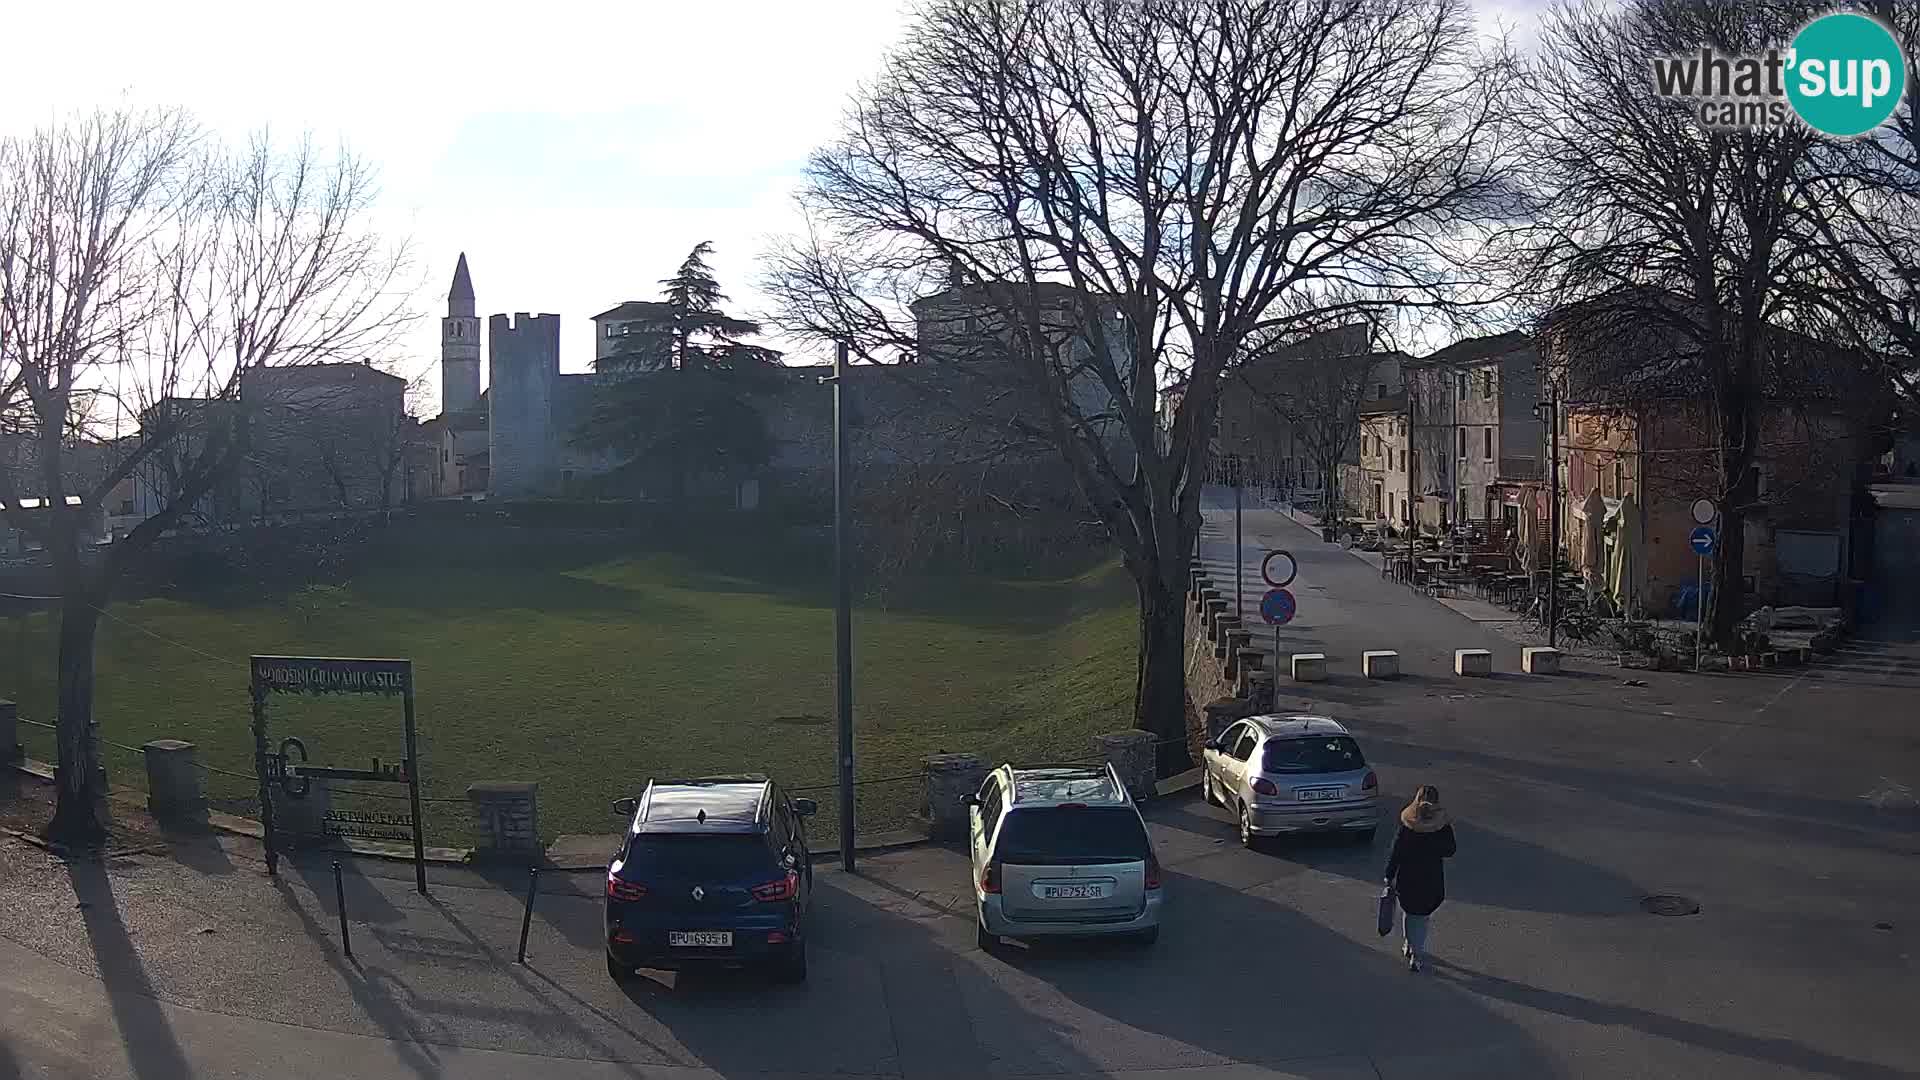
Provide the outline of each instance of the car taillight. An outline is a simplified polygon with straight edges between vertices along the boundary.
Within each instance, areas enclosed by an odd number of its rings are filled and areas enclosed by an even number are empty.
[[[1363,791],[1370,791],[1377,790],[1378,786],[1378,781],[1376,773],[1370,769],[1365,775],[1361,786]]]
[[[1280,792],[1276,785],[1271,781],[1263,777],[1255,779],[1252,783],[1252,790],[1257,794],[1269,796],[1278,796]]]
[[[989,863],[983,871],[980,881],[980,887],[982,892],[990,894],[1001,894],[1000,868],[997,864]]]
[[[1161,889],[1161,869],[1156,857],[1150,852],[1146,860],[1145,873],[1145,888],[1151,890]]]
[[[626,881],[610,874],[607,879],[606,896],[610,899],[625,901],[639,900],[645,896],[647,891],[643,885]]]
[[[782,879],[755,886],[750,890],[756,900],[764,902],[773,902],[793,899],[797,894],[799,875],[794,871],[789,870]]]

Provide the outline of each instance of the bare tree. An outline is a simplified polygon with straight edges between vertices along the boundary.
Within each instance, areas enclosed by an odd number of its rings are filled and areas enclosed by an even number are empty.
[[[790,334],[846,344],[865,362],[889,362],[918,341],[901,310],[940,281],[958,282],[958,298],[991,316],[1005,359],[999,375],[1028,409],[1015,424],[1062,455],[1082,496],[1115,541],[1137,586],[1140,620],[1135,722],[1171,743],[1184,735],[1183,594],[1221,379],[1251,334],[1295,324],[1327,325],[1346,308],[1454,302],[1463,284],[1451,241],[1504,200],[1498,123],[1512,73],[1501,57],[1480,57],[1461,0],[1308,0],[1302,3],[1182,0],[937,0],[918,9],[879,76],[852,104],[841,138],[813,156],[804,196],[815,232],[775,254],[770,287]],[[1156,425],[1159,389],[1180,373],[1188,378],[1164,443]]]
[[[1761,505],[1754,487],[1774,328],[1816,316],[1827,279],[1822,243],[1807,226],[1809,207],[1802,171],[1818,135],[1798,124],[1762,129],[1704,127],[1687,102],[1659,96],[1651,73],[1655,57],[1696,53],[1705,44],[1725,54],[1751,54],[1785,40],[1817,10],[1799,2],[1758,5],[1730,0],[1634,0],[1618,10],[1591,5],[1563,7],[1549,17],[1531,87],[1533,177],[1548,199],[1537,224],[1522,235],[1527,256],[1516,263],[1544,309],[1552,308],[1544,355],[1565,396],[1568,379],[1594,385],[1652,362],[1684,376],[1685,392],[1712,404],[1704,441],[1714,447],[1714,495],[1724,510],[1714,557],[1716,581],[1742,581],[1746,515]],[[1728,643],[1742,614],[1739,589],[1715,590],[1711,628],[1716,639]]]
[[[368,230],[372,175],[351,156],[325,162],[308,143],[282,154],[262,138],[235,154],[213,145],[180,114],[124,111],[81,116],[0,145],[0,414],[21,405],[35,442],[32,466],[0,471],[0,496],[10,520],[45,543],[61,597],[57,690],[58,803],[49,834],[71,843],[96,840],[106,825],[93,703],[95,631],[118,575],[232,474],[255,434],[240,384],[252,372],[376,352],[402,323],[402,291],[394,288],[403,256]],[[128,479],[144,484],[158,507],[124,537],[98,553],[87,541],[87,526],[111,491]],[[85,402],[103,393],[140,421],[140,435],[107,443],[105,468],[87,473],[80,462],[102,454],[94,432],[84,430]],[[27,513],[21,499],[41,499],[46,513]]]

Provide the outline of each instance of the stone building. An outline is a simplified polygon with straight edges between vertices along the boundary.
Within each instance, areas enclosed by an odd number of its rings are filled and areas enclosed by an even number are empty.
[[[1506,484],[1540,477],[1542,425],[1537,415],[1540,381],[1538,356],[1530,339],[1521,333],[1511,333],[1458,341],[1422,358],[1405,362],[1402,391],[1366,404],[1351,493],[1359,496],[1361,515],[1403,527],[1414,522],[1430,530],[1457,522],[1502,520],[1513,515],[1504,498]]]

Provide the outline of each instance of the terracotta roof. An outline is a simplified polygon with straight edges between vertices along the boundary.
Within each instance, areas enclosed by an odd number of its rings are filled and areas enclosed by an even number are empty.
[[[593,316],[592,320],[597,322],[609,318],[662,318],[670,314],[671,309],[669,304],[659,301],[644,301],[630,300]]]

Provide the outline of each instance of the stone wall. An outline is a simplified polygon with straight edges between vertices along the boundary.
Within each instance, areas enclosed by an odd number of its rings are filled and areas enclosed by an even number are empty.
[[[510,321],[506,315],[493,315],[489,321],[489,493],[506,497],[547,493],[554,488],[553,468],[552,393],[558,374],[559,316],[518,313]]]
[[[1256,666],[1247,631],[1225,610],[1230,603],[1196,562],[1189,574],[1186,627],[1186,659],[1187,727],[1190,753],[1198,764],[1205,744],[1232,720],[1270,708],[1274,699],[1272,673]]]
[[[536,783],[494,781],[469,784],[466,793],[474,814],[476,835],[475,856],[483,858],[496,857],[537,858],[543,849],[538,832]]]

